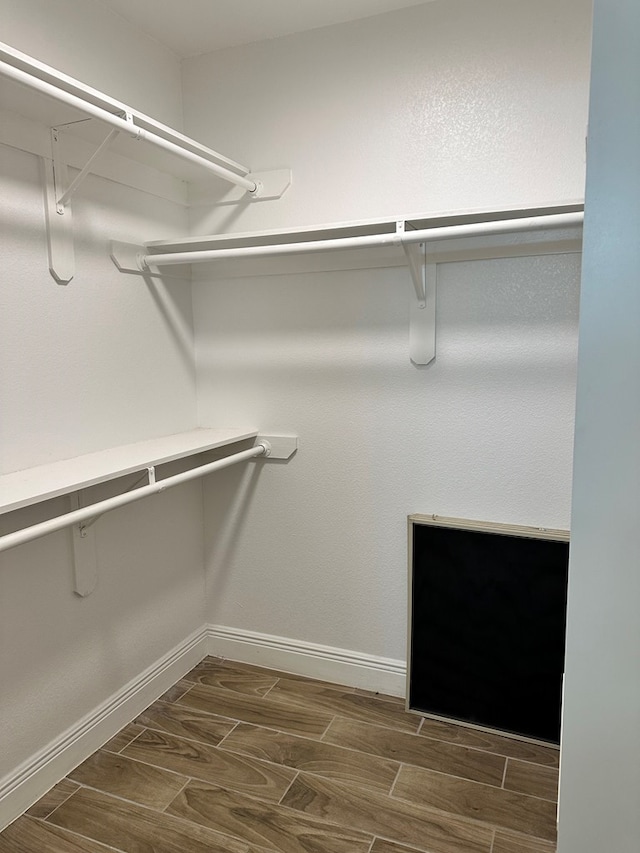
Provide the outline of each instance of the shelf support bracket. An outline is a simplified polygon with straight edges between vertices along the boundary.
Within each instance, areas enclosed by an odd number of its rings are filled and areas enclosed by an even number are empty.
[[[74,578],[74,592],[81,597],[86,597],[94,590],[97,584],[98,576],[97,553],[94,526],[83,521],[71,527],[72,535]],[[70,493],[70,510],[74,511],[82,508],[83,503],[79,492]]]
[[[396,226],[396,234],[406,256],[413,287],[415,292],[410,301],[409,340],[410,360],[417,365],[428,365],[435,357],[435,333],[437,268],[436,263],[427,263],[426,243],[409,243],[404,240],[405,230],[405,221],[397,221]]]
[[[118,129],[112,129],[93,154],[79,173],[63,192],[58,196],[56,204],[56,210],[59,215],[65,215],[67,207],[71,199],[90,172],[94,164],[108,148],[120,132]],[[54,153],[54,174],[57,172],[56,165],[60,163],[58,136],[58,129],[54,128],[52,132],[55,134]],[[62,189],[56,183],[56,190],[58,191]]]
[[[70,203],[71,199],[90,172],[98,158],[105,152],[119,133],[119,129],[113,129],[103,141],[77,176],[69,183],[67,165],[61,153],[60,136],[60,128],[54,127],[51,131],[52,158],[42,158],[45,193],[45,208],[49,267],[51,274],[58,284],[67,284],[75,275],[75,261],[73,239],[72,213]]]

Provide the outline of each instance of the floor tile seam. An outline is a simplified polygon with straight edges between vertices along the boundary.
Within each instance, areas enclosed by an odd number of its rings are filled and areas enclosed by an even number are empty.
[[[415,732],[403,727],[401,728],[396,720],[386,721],[364,719],[356,713],[347,715],[344,709],[323,709],[322,710],[335,716],[339,716],[358,721],[365,722],[385,728],[410,734],[417,734],[419,724],[416,725]],[[296,702],[293,697],[289,704],[295,707],[301,707],[306,710],[314,710],[313,701],[313,697],[308,697],[304,696],[302,701]],[[272,700],[279,697],[277,691],[269,697]],[[352,696],[357,694],[348,694]]]
[[[482,782],[439,770],[417,767],[407,762],[401,762],[401,767],[398,776],[403,768],[414,768],[418,770],[426,770],[426,772],[437,774],[439,776],[464,782],[468,784],[477,785],[492,791],[497,791],[504,790],[497,786]],[[394,794],[392,796],[396,799],[411,803],[416,801],[409,800]],[[520,793],[518,792],[507,792],[510,793]],[[414,804],[420,805],[419,802]]]
[[[186,780],[180,790],[176,792],[175,796],[162,808],[162,813],[167,813],[167,810],[172,803],[182,794],[189,784],[193,781],[193,777],[186,777]]]
[[[226,719],[249,723],[249,724],[258,725],[249,720],[242,720],[212,712],[181,701],[190,694],[191,689],[174,704],[201,711],[201,712]],[[276,703],[276,710],[281,712],[292,711],[300,711],[301,709],[296,707],[294,703],[287,703],[280,701]],[[246,694],[241,694],[230,691],[224,688],[209,688],[214,690],[218,689],[230,694],[237,699],[246,698]],[[329,716],[329,713],[318,712],[313,708],[303,708],[306,710],[319,716]],[[193,685],[208,688],[208,685],[199,685]],[[269,701],[274,701],[270,696]]]
[[[103,847],[107,850],[114,851],[114,853],[126,853],[122,848],[118,848],[95,839],[67,827],[56,824],[45,819],[34,818],[30,816],[26,816],[30,819],[47,825],[48,823],[53,827],[64,830],[64,831],[72,836],[98,845]]]
[[[186,778],[191,781],[202,782],[216,786],[216,783],[204,777],[191,774],[180,773],[179,771],[170,770],[163,765],[154,764],[149,761],[145,761],[140,759],[134,759],[129,756],[124,755],[122,756],[136,762],[181,778]],[[227,749],[221,752],[244,758],[250,758],[263,764],[267,764],[279,769],[294,769],[292,768],[284,768],[284,766],[262,759],[256,759],[252,756],[246,756],[239,753],[235,753]],[[235,788],[230,788],[240,793],[244,793]],[[265,800],[265,802],[275,802],[272,800]],[[222,785],[217,785],[217,787],[225,787]],[[216,750],[219,747],[211,747]]]
[[[498,828],[503,828],[512,831],[509,827],[503,827],[497,824],[462,815],[422,803],[417,803],[396,797],[391,797],[387,794],[380,794],[381,797],[385,797],[390,800],[389,806],[393,808],[394,803],[410,807],[413,809],[420,809],[422,813],[421,819],[426,815],[425,819],[431,816],[435,819],[441,819],[443,816],[454,821],[472,828],[479,826],[486,829],[491,830]],[[358,793],[370,794],[369,789],[364,789],[357,785],[351,786],[356,789]],[[402,844],[398,839],[395,839],[390,836],[382,836],[378,833],[379,837]],[[300,770],[300,776],[312,775]],[[299,814],[305,812],[295,809],[293,810]],[[366,833],[366,830],[359,830]],[[528,836],[533,838],[538,836]],[[282,807],[289,808],[287,805]]]
[[[244,757],[255,758],[259,761],[269,764],[276,768],[282,768],[292,770],[297,775],[301,773],[323,780],[339,782],[342,784],[356,784],[363,787],[368,791],[372,790],[389,797],[389,792],[372,786],[368,786],[366,782],[354,781],[304,768],[296,767],[279,762],[261,758],[224,747],[223,750],[230,753]],[[392,762],[398,765],[394,779],[394,784],[399,772],[400,766],[400,762]],[[294,778],[288,787],[292,785],[296,778]]]
[[[139,732],[122,746],[117,750],[112,749],[108,748],[108,742],[97,750],[94,752],[103,751],[108,752],[115,755],[120,755],[123,749],[124,749],[131,745],[133,742],[142,732]]]
[[[493,853],[497,831],[495,828],[492,835],[491,843],[489,851],[489,853]]]
[[[520,761],[510,756],[484,748],[461,744],[435,737],[431,735],[425,735],[421,734],[419,729],[417,732],[410,732],[399,729],[391,729],[399,734],[417,738],[423,741],[428,741],[458,750],[463,751],[467,750],[476,753],[503,759],[505,762],[509,759]],[[334,719],[338,718],[347,722],[355,721],[387,730],[391,727],[376,722],[373,722],[350,717],[346,717],[340,714],[336,714]],[[548,765],[537,764],[535,765],[543,768],[556,769]],[[534,764],[536,762],[527,762]]]
[[[140,764],[161,771],[170,775],[185,778],[189,775],[164,767],[165,766],[155,764],[150,761],[130,756],[123,753],[112,753],[114,754],[138,764]],[[79,768],[75,768],[71,772],[68,777],[71,781],[76,781],[70,777]],[[97,755],[101,750],[98,750],[89,757]],[[130,743],[125,749],[132,745]],[[85,783],[76,783],[82,785]]]
[[[209,830],[214,833],[220,836],[221,839],[228,838],[238,845],[249,844],[246,840],[237,836],[230,835],[217,829],[201,824],[179,815],[168,812],[168,810],[180,793],[182,793],[189,783],[194,782],[198,783],[203,781],[196,778],[189,777],[186,784],[176,796],[165,806],[160,810],[142,803],[122,797],[111,792],[85,785],[80,786],[112,798],[141,809],[154,815],[162,815],[185,826],[195,826],[201,829]],[[88,840],[99,844],[104,843],[88,836],[80,836]],[[117,853],[128,853],[118,848],[111,848]],[[264,805],[271,806],[273,802],[259,801]],[[269,849],[265,849],[265,853],[271,853]],[[59,825],[52,822],[55,827]],[[68,831],[66,827],[60,827]]]
[[[232,725],[231,729],[216,743],[196,737],[192,735],[184,734],[178,734],[158,725],[144,724],[145,730],[162,734],[213,748],[217,748],[224,739],[235,730],[240,722],[225,718],[227,722]],[[121,754],[123,750],[132,745],[134,741],[143,733],[141,732],[130,742],[124,746],[120,752],[115,754]]]
[[[519,796],[534,800],[538,800],[544,802],[554,805],[553,801],[547,800],[543,798],[535,797],[530,796],[530,795],[499,788],[483,783],[474,782],[470,780],[463,779],[461,780],[473,784],[482,786],[492,791],[499,791],[503,790],[508,794],[516,794]],[[392,798],[402,802],[419,806],[423,804],[414,800],[408,799],[395,794],[388,795],[393,797]],[[457,777],[438,771],[429,771],[436,773],[441,776],[448,778],[460,779],[462,777]],[[471,820],[478,820],[474,818],[468,818]],[[487,821],[479,821],[483,823]],[[526,806],[526,803],[521,804]]]
[[[502,789],[509,793],[513,793],[528,797],[535,800],[539,800],[556,805],[558,801],[557,796],[554,798],[547,797],[520,790],[513,788],[506,787]]]
[[[167,806],[163,806],[155,807],[124,796],[115,792],[84,783],[79,786],[79,790],[85,789],[112,798],[129,805],[144,809],[157,815],[163,814]],[[80,791],[75,791],[73,796],[77,795]]]
[[[508,770],[508,764],[509,760],[518,760],[516,759],[509,759],[508,758],[503,777],[502,787],[504,790],[529,796],[535,799],[540,799],[547,802],[557,804],[558,800],[557,786],[555,797],[546,797],[517,789],[506,785]],[[540,766],[539,764],[534,766]]]
[[[494,748],[476,746],[469,744],[461,744],[454,741],[443,738],[438,738],[433,735],[421,734],[422,724],[419,731],[416,736],[426,740],[431,740],[462,749],[466,749],[485,754],[492,755],[506,759],[511,759],[515,761],[520,761],[544,768],[556,770],[559,768],[554,765],[544,764],[507,754]]]
[[[507,769],[509,764],[509,759],[507,756],[504,767],[503,771],[502,782],[500,787],[505,790],[505,782],[507,773]]]
[[[299,769],[295,774],[293,778],[280,798],[277,803],[278,807],[282,805],[282,800],[284,799],[291,788],[300,775]]]
[[[80,784],[66,777],[56,784],[59,784],[64,781],[69,782],[77,786],[75,790],[68,794],[43,818],[37,818],[32,815],[28,815],[28,810],[24,812],[22,816],[26,816],[38,820],[46,820],[72,796],[75,794],[80,786]],[[30,808],[38,804],[36,801]]]

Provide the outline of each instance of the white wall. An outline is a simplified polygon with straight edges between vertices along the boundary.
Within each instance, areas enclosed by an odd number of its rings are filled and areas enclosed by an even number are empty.
[[[300,452],[287,466],[265,466],[260,475],[229,471],[225,481],[238,487],[232,502],[219,481],[207,486],[205,504],[210,622],[398,659],[405,658],[406,514],[418,512],[567,528],[569,519],[579,271],[577,255],[455,264],[440,268],[436,364],[421,369],[409,364],[407,346],[409,278],[403,269],[213,281],[211,271],[200,266],[194,289],[200,422],[207,425],[223,418],[300,434]],[[184,63],[186,131],[258,168],[292,166],[295,183],[284,199],[215,212],[196,208],[191,225],[194,232],[223,227],[234,230],[466,209],[554,203],[582,197],[589,54],[590,3],[453,2],[449,1],[196,58]]]
[[[640,503],[640,336],[637,331],[640,320],[640,206],[640,59],[637,48],[640,31],[640,8],[634,0],[597,0],[595,10],[582,288],[570,571],[560,807],[559,853],[637,852],[640,838],[640,620],[638,614],[640,594],[638,507]]]
[[[0,0],[1,40],[7,44],[163,122],[179,129],[182,123],[181,77],[179,61],[169,50],[151,38],[132,29],[131,25],[95,0]]]
[[[183,62],[185,126],[190,134],[256,170],[291,167],[294,183],[282,201],[195,211],[193,231],[243,230],[491,207],[517,207],[583,198],[590,10],[589,0],[538,0],[443,0],[381,16],[196,57]]]
[[[187,283],[159,284],[121,275],[109,260],[108,241],[112,238],[134,241],[185,233],[186,217],[184,207],[92,175],[73,200],[77,274],[68,286],[58,286],[48,272],[42,185],[36,156],[0,144],[0,220],[2,265],[0,295],[0,471],[9,471],[191,428],[196,424],[195,382],[191,296]],[[0,779],[203,625],[202,502],[200,486],[194,484],[110,514],[95,522],[100,577],[97,590],[85,600],[74,595],[70,533],[66,530],[0,555]],[[92,2],[25,2],[0,4],[4,40],[146,110],[164,118],[180,117],[178,61],[150,41],[136,38],[120,21]],[[7,532],[69,509],[62,499],[0,518],[0,532]]]

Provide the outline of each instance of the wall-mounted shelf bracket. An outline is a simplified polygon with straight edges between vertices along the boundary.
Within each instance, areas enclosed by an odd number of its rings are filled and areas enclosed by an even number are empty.
[[[51,159],[43,158],[43,176],[45,188],[45,202],[49,267],[51,274],[59,284],[67,284],[75,275],[75,261],[73,239],[72,213],[70,203],[71,199],[92,169],[99,157],[106,151],[120,131],[115,129],[110,132],[72,182],[69,183],[67,165],[61,154],[60,137],[60,129],[55,127],[50,130],[52,155]]]
[[[396,232],[405,254],[416,298],[411,298],[410,307],[409,342],[410,360],[417,365],[427,365],[435,358],[435,316],[437,268],[435,263],[428,264],[426,256],[426,243],[405,242],[403,238],[405,233],[405,222],[401,220],[396,223]]]
[[[98,579],[98,571],[95,529],[91,524],[82,521],[71,527],[73,552],[74,584],[74,592],[81,597],[86,597],[95,589]],[[69,495],[71,512],[81,509],[83,505],[80,492],[75,492]]]

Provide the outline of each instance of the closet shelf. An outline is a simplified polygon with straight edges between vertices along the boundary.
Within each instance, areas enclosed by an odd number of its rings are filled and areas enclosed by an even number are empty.
[[[0,105],[3,109],[49,127],[51,156],[43,157],[45,181],[49,270],[58,283],[67,284],[75,272],[70,201],[78,188],[108,150],[113,150],[132,160],[140,161],[159,170],[188,180],[204,176],[220,179],[233,185],[230,200],[237,201],[244,199],[270,200],[280,198],[291,183],[290,169],[280,169],[258,173],[122,103],[47,65],[0,42]],[[78,136],[96,146],[71,184],[67,176],[68,155],[64,151],[63,140],[66,135]],[[26,130],[15,130],[7,135],[10,140],[23,139]],[[176,162],[185,166],[191,171],[176,170]]]
[[[243,441],[257,438],[258,431],[233,429],[207,429],[203,428],[113,448],[19,471],[0,476],[0,513],[6,513],[63,495],[68,494],[135,472],[145,472],[149,468]]]
[[[418,365],[428,365],[435,356],[436,271],[438,264],[457,261],[581,251],[582,204],[572,203],[543,207],[466,213],[349,223],[247,234],[216,235],[150,242],[142,246],[115,241],[111,243],[111,257],[121,272],[143,275],[164,275],[165,266],[205,263],[213,265],[206,276],[208,280],[227,277],[402,266],[408,266],[412,288],[409,328],[409,349],[411,361]]]

